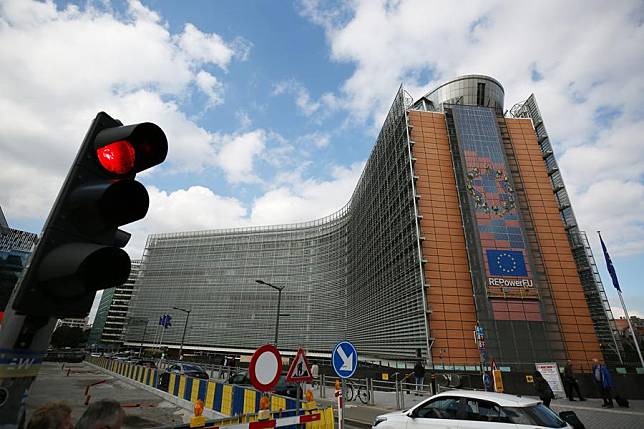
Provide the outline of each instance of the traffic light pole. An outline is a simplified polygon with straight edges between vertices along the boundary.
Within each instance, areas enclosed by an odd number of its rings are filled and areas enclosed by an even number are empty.
[[[44,225],[36,247],[32,251],[28,263],[9,300],[0,332],[0,429],[24,427],[26,400],[32,384],[41,368],[57,318],[86,316],[89,312],[97,290],[123,285],[130,273],[131,261],[124,249],[131,235],[117,228],[145,217],[149,206],[149,197],[146,188],[134,179],[137,173],[159,164],[165,160],[167,153],[167,140],[164,133],[156,124],[148,123],[125,125],[101,111],[92,122]]]
[[[54,330],[56,322],[56,318],[19,315],[11,308],[13,296],[7,307],[0,331],[0,428],[16,428],[24,426],[26,400],[29,390],[39,371],[48,347],[51,335]]]

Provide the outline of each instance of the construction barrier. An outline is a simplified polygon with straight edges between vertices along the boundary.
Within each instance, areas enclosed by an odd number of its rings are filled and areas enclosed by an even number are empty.
[[[306,429],[334,429],[334,424],[335,420],[332,407],[324,409],[318,409],[311,412],[290,417],[280,417],[280,412],[271,413],[270,418],[266,420],[260,420],[257,413],[236,416],[207,421],[203,426],[191,426],[194,427],[202,427],[206,429],[226,428],[227,429],[263,429],[280,427],[286,429],[296,429],[304,427]],[[156,429],[186,429],[191,427],[189,423],[184,425],[162,427]],[[296,413],[296,410],[287,410],[285,411],[291,413]],[[302,409],[298,411],[302,414]]]
[[[198,400],[203,401],[205,408],[212,410],[231,417],[216,422],[220,425],[234,425],[251,423],[258,420],[256,414],[260,409],[260,400],[263,393],[251,388],[195,378],[171,373],[168,381],[167,392],[177,397],[194,403]],[[320,414],[320,419],[306,422],[307,429],[333,429],[333,413],[331,408],[323,410],[313,409],[306,410],[305,403],[300,402],[300,408],[296,399],[273,394],[269,396],[272,421],[293,417],[298,419],[298,414],[305,419],[307,415]],[[86,361],[107,370],[148,386],[158,388],[162,372],[157,369],[141,366],[105,358],[88,357]]]

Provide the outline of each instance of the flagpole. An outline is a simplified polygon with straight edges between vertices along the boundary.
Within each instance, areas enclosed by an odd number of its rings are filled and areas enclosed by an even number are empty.
[[[628,323],[629,328],[631,332],[640,361],[640,362],[644,369],[644,359],[641,352],[636,335],[635,334],[634,330],[627,311],[626,307],[621,291],[618,290],[618,294],[621,302],[625,317]]]
[[[622,294],[621,288],[619,284],[616,272],[611,259],[609,255],[606,247],[601,236],[601,232],[597,230],[600,240],[600,241],[606,262],[607,268],[612,280],[614,286],[618,293],[622,306],[624,313],[626,319],[634,341],[635,345],[642,367],[644,368],[644,359],[641,352],[637,339],[636,335],[631,323]]]

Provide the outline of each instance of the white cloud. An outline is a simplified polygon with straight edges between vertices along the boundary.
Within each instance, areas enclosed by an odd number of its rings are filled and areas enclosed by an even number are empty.
[[[202,70],[197,73],[196,78],[196,84],[209,99],[209,106],[214,106],[223,103],[223,85],[218,81],[216,77],[205,71]]]
[[[235,114],[236,119],[239,121],[239,125],[240,129],[245,130],[251,127],[252,125],[252,121],[248,113],[242,110],[238,110]]]
[[[194,186],[169,192],[161,190],[153,186],[147,186],[150,198],[150,208],[145,218],[122,228],[133,235],[126,249],[132,258],[141,258],[148,234],[204,230],[278,224],[309,221],[326,216],[337,211],[348,202],[364,167],[364,163],[357,163],[348,168],[336,166],[332,167],[329,180],[304,180],[301,175],[301,171],[294,172],[290,182],[282,181],[280,186],[269,191],[254,201],[250,209],[238,199],[219,195],[204,186]]]
[[[259,198],[255,200],[251,215],[251,223],[255,225],[278,224],[297,222],[303,222],[321,218],[337,211],[348,202],[361,174],[364,164],[353,164],[350,168],[333,167],[331,180],[324,181],[314,180],[295,181],[289,186],[283,186],[268,192]]]
[[[316,132],[314,133],[308,134],[300,138],[300,141],[305,144],[311,145],[319,149],[324,148],[328,146],[330,142],[330,138],[329,134]]]
[[[267,136],[265,130],[257,130],[240,134],[219,136],[218,140],[221,147],[217,156],[217,164],[225,171],[228,182],[243,182],[250,183],[260,181],[254,172],[254,162],[255,158],[262,154],[266,146]]]
[[[607,9],[601,1],[539,2],[470,1],[460,7],[417,0],[383,1],[358,0],[342,7],[312,0],[300,2],[302,15],[324,28],[331,51],[332,60],[354,64],[354,72],[332,98],[336,105],[344,107],[356,121],[369,121],[374,129],[379,128],[399,84],[403,82],[407,90],[417,97],[441,83],[462,74],[480,73],[496,77],[505,87],[507,108],[535,93],[563,172],[581,226],[591,231],[602,227],[624,253],[644,253],[644,225],[641,221],[641,205],[636,200],[644,175],[644,150],[641,141],[644,129],[644,110],[640,100],[644,90],[641,72],[644,68],[644,51],[641,47],[644,36],[644,8],[635,0],[619,2]],[[612,109],[616,112],[614,116],[604,114]]]
[[[207,188],[202,186],[195,186],[170,192],[163,191],[153,186],[147,186],[150,198],[150,207],[145,219],[123,227],[133,235],[131,241],[128,245],[127,249],[132,258],[141,258],[146,240],[149,234],[237,227],[246,225],[247,210],[238,199],[217,195]]]
[[[312,98],[308,89],[300,82],[294,79],[281,81],[274,85],[272,92],[273,96],[287,94],[293,96],[296,105],[301,113],[308,117],[317,114],[319,118],[325,118],[329,113],[342,107],[342,104],[334,94],[330,93],[325,93],[320,96],[319,100]]]
[[[576,203],[574,207],[576,211],[584,214],[584,222],[588,225],[593,225],[592,229],[588,227],[588,235],[595,248],[599,250],[598,237],[594,231],[601,230],[603,238],[609,247],[612,256],[627,255],[640,252],[644,247],[644,230],[642,226],[642,213],[644,213],[644,184],[632,181],[612,180],[596,180],[583,192],[578,193]]]
[[[319,110],[321,106],[320,102],[312,100],[308,90],[299,82],[295,80],[281,81],[275,85],[273,91],[273,95],[289,94],[294,96],[295,102],[297,106],[304,115],[311,116]]]
[[[611,310],[615,319],[620,318],[624,318],[625,314],[618,299],[610,300]],[[629,318],[635,316],[635,317],[644,318],[644,312],[637,310],[628,309]],[[630,331],[628,331],[628,334],[630,338]]]
[[[225,69],[233,56],[234,52],[230,47],[225,44],[223,40],[219,35],[212,33],[204,33],[191,23],[187,23],[182,34],[177,37],[177,43],[188,56],[199,63],[210,63],[215,64],[224,69]]]
[[[247,57],[250,44],[237,39],[227,44],[218,34],[202,32],[189,23],[181,34],[172,34],[157,13],[132,0],[123,16],[90,2],[84,9],[71,5],[60,7],[51,2],[5,0],[0,3],[0,145],[0,158],[5,166],[0,174],[0,202],[10,218],[43,217],[49,207],[90,122],[99,110],[104,110],[125,123],[153,121],[164,129],[170,143],[169,161],[160,168],[170,171],[192,172],[216,164],[216,153],[213,147],[215,137],[186,117],[177,104],[198,87],[213,105],[222,101],[222,83],[202,67],[215,66],[225,70],[234,57]],[[37,176],[41,180],[24,180]]]

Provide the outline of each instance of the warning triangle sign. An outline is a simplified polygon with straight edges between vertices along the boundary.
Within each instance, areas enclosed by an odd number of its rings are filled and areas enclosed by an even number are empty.
[[[286,382],[310,382],[313,378],[312,374],[311,369],[305,355],[304,350],[300,348],[288,371],[286,378]]]

